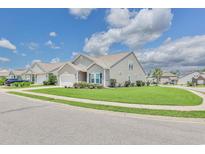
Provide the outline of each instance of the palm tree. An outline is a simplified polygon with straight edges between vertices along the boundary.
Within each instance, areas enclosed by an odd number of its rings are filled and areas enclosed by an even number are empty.
[[[163,73],[161,69],[159,68],[155,68],[153,72],[152,76],[156,78],[157,82],[158,85],[160,80],[160,79]]]

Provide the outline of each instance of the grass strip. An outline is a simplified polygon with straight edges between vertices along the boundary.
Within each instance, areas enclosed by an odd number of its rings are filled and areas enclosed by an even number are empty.
[[[137,114],[153,115],[164,116],[176,117],[193,118],[205,118],[205,111],[185,111],[167,110],[148,109],[135,108],[123,107],[122,107],[106,105],[92,104],[87,103],[75,102],[59,99],[50,98],[48,97],[40,96],[18,92],[8,92],[11,94],[20,95],[18,96],[23,96],[36,99],[42,100],[49,101],[53,102],[66,104],[79,107],[83,107],[88,108],[102,110],[120,112],[132,113]]]

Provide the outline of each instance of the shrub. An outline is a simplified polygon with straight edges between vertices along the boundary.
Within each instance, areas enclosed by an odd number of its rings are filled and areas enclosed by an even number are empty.
[[[135,86],[135,83],[131,83],[130,86],[133,87]]]
[[[137,87],[141,87],[142,85],[142,81],[138,80],[137,82],[136,80],[136,85]]]
[[[143,86],[145,86],[145,82],[142,81],[141,84]]]
[[[96,89],[102,89],[103,87],[103,85],[89,83],[83,82],[77,82],[79,83],[74,83],[73,86],[75,88],[83,88]]]
[[[90,89],[94,89],[95,88],[95,84],[88,84],[88,88]]]
[[[4,77],[0,77],[0,85],[4,85],[4,84],[6,80],[6,78]]]
[[[146,83],[147,86],[150,86],[150,82],[148,80]]]
[[[48,80],[48,85],[56,85],[57,83],[57,78],[53,73],[49,73]]]
[[[193,83],[188,81],[187,84],[187,86],[193,86]]]
[[[102,89],[103,87],[103,85],[96,85],[97,89]]]
[[[110,87],[116,87],[116,83],[117,83],[116,79],[110,79]]]
[[[129,87],[131,84],[131,82],[129,81],[125,81],[124,86],[125,87]]]
[[[29,87],[31,84],[31,82],[15,82],[11,84],[13,85],[11,86],[18,87]]]
[[[79,88],[88,88],[88,84],[85,82],[79,82],[78,85],[79,83]]]
[[[56,85],[57,83],[57,78],[53,73],[49,73],[48,78],[48,80],[47,81],[43,81],[43,85]]]
[[[43,85],[49,85],[48,81],[43,81]]]

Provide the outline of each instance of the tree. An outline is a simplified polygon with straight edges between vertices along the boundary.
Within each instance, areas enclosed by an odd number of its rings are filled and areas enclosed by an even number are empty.
[[[181,74],[179,70],[175,70],[177,71],[173,71],[169,72],[176,75],[176,76],[180,76]]]
[[[5,80],[6,82],[6,77],[0,77],[0,85],[4,85]]]
[[[154,75],[152,76],[156,78],[157,82],[157,84],[159,84],[160,79],[163,73],[161,69],[160,68],[156,68],[156,70],[155,68],[152,75]]]
[[[48,80],[48,85],[56,85],[57,83],[57,78],[53,73],[49,73]]]

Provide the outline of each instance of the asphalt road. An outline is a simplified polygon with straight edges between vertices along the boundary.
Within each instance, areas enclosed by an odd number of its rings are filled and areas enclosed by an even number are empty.
[[[205,144],[205,121],[197,122],[178,120],[169,120],[150,118],[143,118],[143,116],[128,116],[122,113],[113,113],[73,107],[66,105],[41,101],[33,100],[26,98],[20,98],[22,97],[8,95],[0,92],[0,144]]]

